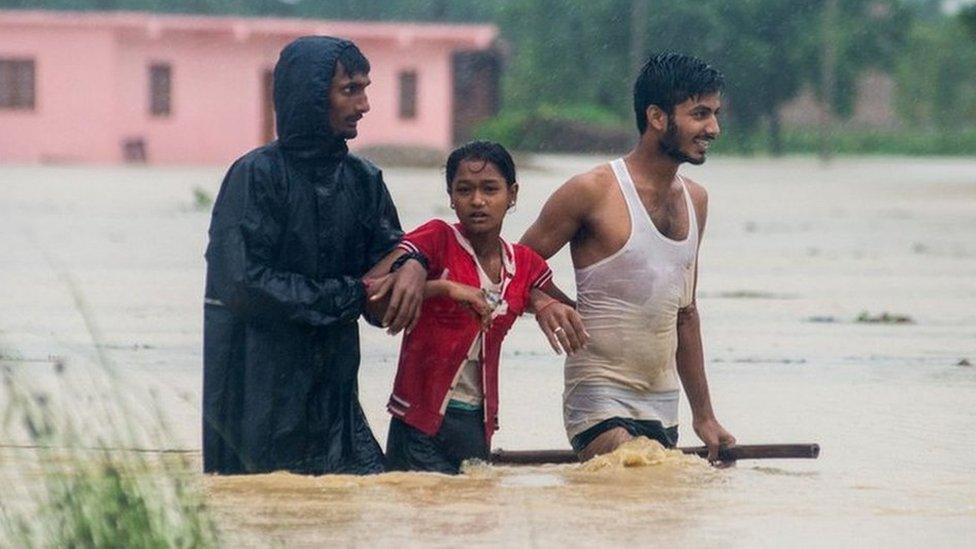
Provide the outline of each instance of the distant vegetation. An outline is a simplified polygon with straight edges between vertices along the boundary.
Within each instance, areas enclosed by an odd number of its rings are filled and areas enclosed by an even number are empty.
[[[194,209],[201,211],[209,211],[213,205],[213,196],[206,190],[199,186],[195,186],[192,190],[194,201]]]
[[[700,0],[692,3],[663,0],[341,0],[318,2],[305,0],[0,0],[0,7],[99,10],[121,9],[214,14],[234,14],[369,20],[487,22],[498,24],[507,45],[503,110],[481,133],[516,147],[546,150],[564,150],[567,137],[579,132],[582,147],[615,148],[620,139],[634,139],[629,89],[641,59],[650,51],[673,49],[697,54],[723,69],[728,78],[725,151],[805,152],[826,146],[836,152],[865,152],[959,154],[970,152],[976,125],[976,2],[966,3],[957,14],[943,13],[941,0]],[[895,79],[898,123],[884,130],[866,131],[847,122],[853,111],[859,77],[867,69],[877,69]],[[829,132],[789,127],[780,119],[779,109],[806,89],[827,100],[831,114]]]

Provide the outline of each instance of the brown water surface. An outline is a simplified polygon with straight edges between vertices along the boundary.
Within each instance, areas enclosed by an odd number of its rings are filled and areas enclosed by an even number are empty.
[[[461,476],[415,473],[389,473],[372,477],[330,476],[311,478],[282,473],[244,477],[211,477],[206,482],[209,498],[224,520],[235,525],[233,537],[245,542],[277,537],[292,543],[381,546],[389,544],[455,546],[490,542],[541,545],[578,543],[580,530],[610,542],[627,543],[637,530],[657,524],[679,524],[701,504],[701,498],[711,489],[721,489],[722,475],[702,460],[662,448],[658,443],[641,438],[614,453],[585,464],[526,467],[500,467],[470,463]]]
[[[683,172],[709,188],[709,218],[700,260],[699,300],[711,392],[718,418],[743,443],[820,442],[821,459],[747,462],[720,472],[683,456],[635,466],[471,467],[464,476],[389,474],[366,478],[277,475],[213,478],[195,473],[229,540],[260,547],[276,541],[288,546],[592,546],[597,545],[970,547],[976,536],[976,366],[976,322],[976,161],[969,159],[839,159],[828,165],[804,157],[775,160],[718,158]],[[160,408],[169,422],[168,434],[149,432],[136,436],[149,449],[199,450],[203,261],[209,212],[194,207],[194,188],[215,194],[224,168],[0,167],[0,364],[31,386],[67,403],[80,420],[127,400],[126,418],[138,425],[153,425],[153,411]],[[568,447],[561,419],[562,364],[528,317],[516,324],[503,345],[500,424],[494,446],[512,450]],[[532,221],[547,196],[566,178],[606,159],[559,156],[536,158],[533,168],[520,170],[520,201],[503,232],[514,241]],[[398,341],[364,325],[360,399],[381,443],[389,421],[384,408],[393,379]],[[384,172],[406,228],[436,216],[451,219],[439,170],[387,168]],[[36,477],[20,475],[27,458],[8,448],[0,462],[0,479],[27,487]],[[551,260],[558,285],[573,291],[572,267],[565,251]],[[681,404],[680,444],[697,445],[686,401]],[[906,316],[910,323],[858,322],[863,318]],[[85,433],[98,433],[107,423],[87,420]],[[23,443],[21,434],[7,432],[2,444]],[[102,360],[114,363],[115,376],[105,376]],[[96,348],[85,316],[92,320],[100,346]],[[101,390],[103,376],[115,392]]]

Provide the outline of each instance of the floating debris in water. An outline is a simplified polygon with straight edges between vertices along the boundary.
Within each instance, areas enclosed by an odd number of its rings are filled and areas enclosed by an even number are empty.
[[[915,322],[912,318],[906,315],[898,315],[885,312],[875,316],[867,311],[862,311],[853,321],[854,323],[869,324],[914,324]],[[819,323],[839,323],[843,321],[834,316],[818,315],[805,318],[806,322]]]
[[[835,318],[837,317],[829,316],[813,316],[806,318],[807,322],[820,323],[835,323],[839,321]]]
[[[152,345],[143,343],[134,343],[130,344],[126,343],[103,343],[97,345],[98,347],[111,350],[148,350],[156,348]]]
[[[879,315],[873,315],[866,311],[863,311],[854,321],[858,323],[887,324],[912,324],[915,322],[909,316],[892,314],[885,312]]]
[[[719,357],[712,360],[713,363],[725,363],[750,364],[805,364],[808,360],[804,358],[776,358],[750,357],[731,359],[724,359]]]
[[[796,295],[784,294],[752,290],[732,290],[734,291],[718,292],[713,294],[705,293],[701,294],[701,297],[712,298],[735,299],[794,299]]]

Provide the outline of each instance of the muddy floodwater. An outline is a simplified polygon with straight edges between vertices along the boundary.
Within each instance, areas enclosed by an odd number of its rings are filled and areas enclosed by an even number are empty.
[[[475,464],[459,477],[396,473],[364,478],[342,476],[313,478],[284,474],[221,478],[196,476],[229,546],[600,546],[823,546],[972,547],[976,530],[976,159],[837,159],[827,166],[814,159],[717,159],[682,171],[709,188],[709,217],[700,259],[699,304],[712,397],[718,418],[744,444],[818,442],[823,450],[818,460],[745,461],[730,469],[714,470],[699,460],[648,445],[627,448],[598,466],[493,467]],[[162,410],[170,429],[141,441],[151,449],[184,450],[199,465],[202,304],[208,197],[215,195],[224,168],[62,167],[0,167],[0,365],[71,405],[78,418],[94,412],[83,381],[97,378],[108,360],[128,404]],[[529,317],[518,321],[502,348],[500,425],[494,447],[513,450],[568,448],[561,416],[562,364]],[[533,220],[547,195],[570,175],[607,159],[544,155],[521,164],[519,207],[507,218],[504,234],[515,241]],[[384,444],[389,421],[384,408],[392,383],[399,341],[362,324],[361,400],[378,439]],[[386,167],[385,176],[407,229],[433,217],[451,218],[441,170]],[[9,446],[24,442],[16,432],[4,434],[0,476],[15,483],[25,457]],[[566,251],[551,260],[557,285],[573,290],[572,266]],[[680,445],[697,445],[686,400],[682,399]],[[78,383],[65,384],[53,364],[61,362]]]

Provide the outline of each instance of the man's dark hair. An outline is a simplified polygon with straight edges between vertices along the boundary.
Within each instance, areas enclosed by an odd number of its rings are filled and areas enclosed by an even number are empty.
[[[640,134],[645,132],[647,125],[646,111],[649,106],[656,105],[668,115],[673,115],[675,106],[691,98],[722,92],[724,85],[724,78],[721,72],[698,58],[673,52],[663,52],[651,56],[642,68],[634,86],[634,108],[637,126]]]
[[[457,148],[449,155],[446,165],[446,172],[447,192],[451,193],[451,184],[457,173],[460,163],[464,161],[482,161],[486,165],[491,162],[504,177],[508,187],[516,183],[516,171],[513,159],[506,149],[498,143],[487,141],[472,141]]]
[[[371,66],[368,60],[362,53],[355,44],[350,44],[339,52],[338,60],[343,66],[349,76],[361,74],[369,74]]]

